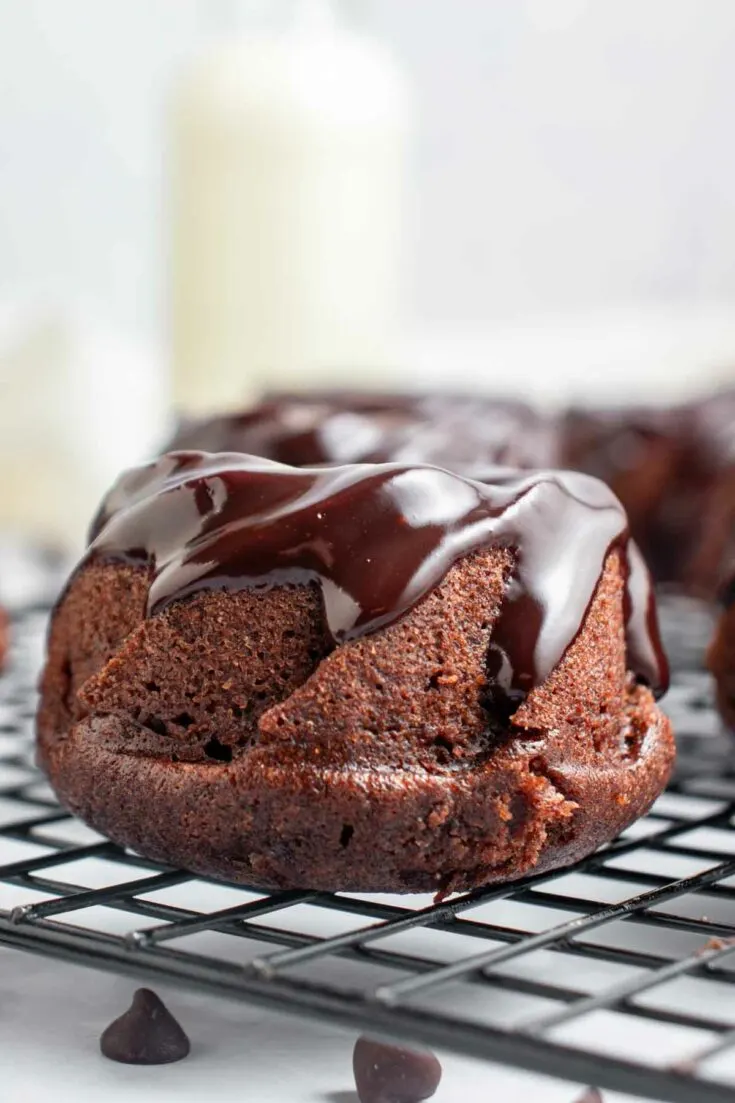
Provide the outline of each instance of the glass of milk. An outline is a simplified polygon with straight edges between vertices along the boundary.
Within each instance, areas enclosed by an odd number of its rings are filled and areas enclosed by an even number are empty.
[[[405,219],[407,143],[412,113],[408,85],[401,71],[384,47],[339,20],[329,0],[302,0],[294,5],[284,29],[252,21],[245,31],[216,44],[185,71],[175,93],[170,124],[170,310],[173,398],[180,413],[195,414],[234,407],[261,390],[315,386],[386,385],[394,362],[404,276],[402,246]]]

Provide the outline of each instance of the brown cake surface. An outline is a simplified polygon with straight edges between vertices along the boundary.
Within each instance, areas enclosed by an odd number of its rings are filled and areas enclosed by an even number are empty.
[[[93,545],[67,586],[53,617],[39,719],[39,756],[64,803],[118,843],[192,870],[254,885],[373,891],[449,891],[566,864],[591,851],[643,813],[666,783],[674,756],[670,727],[651,694],[666,682],[647,574],[627,536],[625,517],[615,497],[592,478],[554,473],[522,477],[505,473],[486,485],[430,468],[388,465],[299,470],[250,458],[184,453],[125,476],[102,508]]]

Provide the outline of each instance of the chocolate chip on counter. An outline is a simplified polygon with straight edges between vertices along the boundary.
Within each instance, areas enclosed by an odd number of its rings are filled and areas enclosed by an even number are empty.
[[[417,1052],[379,1042],[363,1036],[356,1043],[353,1055],[353,1067],[356,1086],[361,1103],[418,1103],[434,1095],[442,1076],[442,1068],[437,1058],[431,1052]]]
[[[121,1063],[151,1065],[171,1063],[185,1058],[190,1053],[190,1042],[185,1032],[157,995],[149,989],[141,988],[136,991],[129,1009],[105,1029],[100,1040],[100,1050],[105,1057]]]

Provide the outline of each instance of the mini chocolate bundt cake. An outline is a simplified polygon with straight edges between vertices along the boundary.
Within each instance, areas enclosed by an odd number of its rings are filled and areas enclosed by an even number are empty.
[[[122,476],[95,521],[92,544],[64,591],[52,618],[39,717],[39,757],[63,803],[119,844],[197,872],[258,886],[373,891],[456,891],[567,864],[607,841],[647,810],[669,778],[674,752],[670,724],[654,702],[667,677],[647,569],[629,536],[623,507],[603,484],[582,474],[546,472],[529,475],[500,470],[483,483],[428,466],[381,464],[299,468],[243,455],[178,452]]]

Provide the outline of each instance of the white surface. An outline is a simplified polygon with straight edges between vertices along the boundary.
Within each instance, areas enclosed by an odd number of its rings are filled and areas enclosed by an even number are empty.
[[[124,979],[10,951],[0,951],[0,1033],[3,1103],[25,1103],[52,1097],[55,1103],[201,1103],[206,1100],[229,1103],[356,1103],[351,1066],[354,1033],[335,1031],[304,1020],[268,1014],[250,1007],[196,996],[177,990],[155,986],[193,1040],[191,1057],[179,1064],[153,1068],[118,1066],[101,1057],[98,1045],[101,1031],[128,1006],[136,984]],[[581,1089],[442,1054],[444,1078],[435,1099],[442,1103],[574,1103]]]

